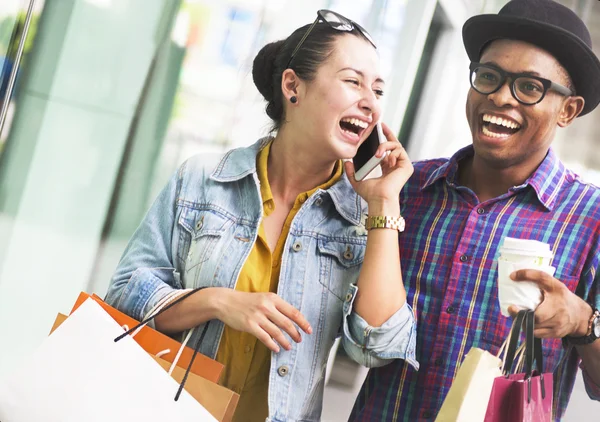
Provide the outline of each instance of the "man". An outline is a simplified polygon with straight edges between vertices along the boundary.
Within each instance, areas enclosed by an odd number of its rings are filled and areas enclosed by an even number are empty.
[[[467,98],[466,112],[473,139],[473,145],[459,151],[450,159],[439,159],[416,163],[414,174],[403,190],[400,201],[407,228],[399,237],[404,279],[407,285],[408,301],[418,315],[417,358],[421,366],[418,373],[402,360],[371,371],[356,402],[351,421],[389,420],[418,421],[434,419],[451,385],[459,365],[471,347],[479,347],[495,353],[506,338],[512,321],[501,315],[497,295],[497,256],[504,237],[532,239],[549,243],[555,255],[552,264],[556,269],[554,278],[539,271],[523,270],[512,274],[515,280],[529,280],[538,284],[543,293],[543,300],[536,310],[536,336],[543,338],[544,370],[554,372],[554,417],[559,420],[565,412],[581,358],[585,382],[590,397],[600,399],[600,341],[594,341],[600,333],[600,322],[596,308],[600,308],[600,292],[594,278],[600,255],[600,190],[585,183],[563,165],[550,148],[557,127],[567,127],[577,117],[591,112],[600,102],[600,62],[591,49],[590,35],[583,22],[569,9],[551,0],[513,0],[496,15],[482,15],[468,19],[463,29],[464,44],[471,61],[471,89]]]

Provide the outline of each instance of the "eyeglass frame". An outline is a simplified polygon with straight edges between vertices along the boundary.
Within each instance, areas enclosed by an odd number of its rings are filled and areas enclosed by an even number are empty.
[[[309,35],[317,24],[321,20],[329,25],[333,29],[346,32],[351,32],[355,29],[366,39],[371,43],[376,50],[377,48],[370,34],[362,26],[338,13],[327,9],[321,9],[317,11],[317,17],[305,33],[293,51],[286,65],[285,69],[289,68],[292,61]],[[344,29],[336,27],[332,24],[324,17],[324,13],[331,13],[337,17],[340,21],[349,26],[349,29]]]
[[[471,87],[477,92],[483,95],[489,95],[499,91],[505,84],[510,77],[510,83],[509,85],[511,94],[515,100],[524,105],[535,105],[540,103],[545,97],[549,89],[567,97],[576,95],[575,91],[571,89],[545,78],[539,77],[526,72],[514,73],[506,71],[499,67],[492,64],[487,64],[476,62],[471,62],[469,69],[470,70],[469,79]],[[515,82],[517,79],[523,77],[536,80],[540,82],[544,88],[544,90],[540,99],[532,103],[528,103],[518,98],[516,93]],[[473,75],[476,69],[481,67],[491,69],[499,73],[501,78],[497,88],[490,92],[482,92],[474,86],[473,79]]]

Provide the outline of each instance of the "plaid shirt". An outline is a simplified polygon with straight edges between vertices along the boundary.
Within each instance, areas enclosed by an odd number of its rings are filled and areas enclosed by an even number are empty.
[[[457,185],[458,161],[474,153],[470,146],[459,151],[450,159],[439,159],[415,163],[414,173],[401,194],[402,213],[406,221],[406,231],[399,236],[403,275],[408,291],[408,300],[417,315],[417,358],[421,366],[418,373],[403,361],[398,360],[389,365],[371,370],[355,405],[351,420],[362,421],[386,420],[411,422],[434,419],[455,377],[459,364],[471,347],[479,347],[496,354],[509,332],[511,320],[501,315],[497,295],[497,260],[499,247],[506,236],[539,240],[551,244],[555,256],[551,265],[556,267],[555,277],[563,282],[572,291],[600,308],[600,295],[594,277],[600,256],[600,189],[585,183],[565,167],[551,150],[531,177],[523,185],[514,187],[503,195],[480,204],[471,189]],[[564,414],[573,386],[580,360],[574,348],[564,349],[560,339],[544,339],[544,372],[554,371],[554,415],[558,420]],[[584,376],[589,394],[600,399],[600,388]]]

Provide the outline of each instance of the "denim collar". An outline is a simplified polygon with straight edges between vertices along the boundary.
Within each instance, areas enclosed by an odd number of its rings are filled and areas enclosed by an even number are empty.
[[[210,176],[212,180],[222,183],[236,182],[250,175],[256,175],[256,158],[260,150],[270,142],[271,138],[266,137],[260,139],[255,143],[248,147],[236,148],[226,153]],[[345,172],[338,182],[324,191],[331,197],[337,211],[341,216],[352,224],[357,226],[361,224],[363,214],[366,213],[366,204],[359,195],[355,192],[348,179]]]

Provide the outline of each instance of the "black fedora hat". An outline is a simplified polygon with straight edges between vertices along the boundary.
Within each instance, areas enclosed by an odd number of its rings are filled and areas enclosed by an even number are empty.
[[[552,0],[511,0],[496,14],[487,14],[475,16],[466,21],[463,27],[463,41],[468,55],[471,61],[479,61],[483,50],[489,42],[499,39],[514,39],[531,43],[551,53],[567,71],[571,77],[577,94],[585,98],[585,105],[581,115],[591,112],[600,102],[600,61],[592,50],[591,36],[583,21],[570,9]]]

